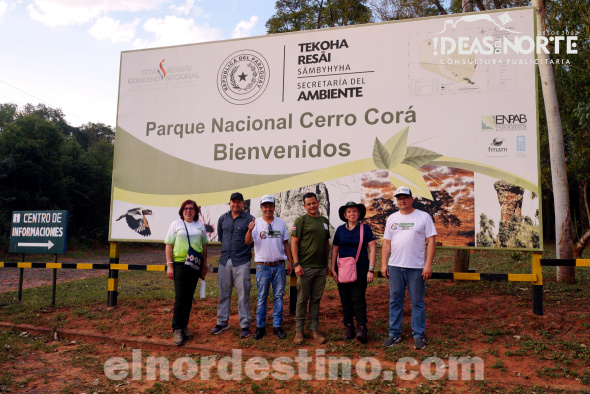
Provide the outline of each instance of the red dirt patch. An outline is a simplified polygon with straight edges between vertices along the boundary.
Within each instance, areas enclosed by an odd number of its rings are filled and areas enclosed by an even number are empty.
[[[58,313],[68,319],[64,327],[75,332],[57,329],[58,334],[69,339],[55,341],[51,335],[36,341],[25,341],[19,351],[1,359],[4,374],[12,383],[3,385],[18,392],[40,391],[93,392],[208,392],[212,391],[295,392],[326,390],[335,392],[396,390],[448,391],[473,391],[524,388],[538,390],[587,390],[590,376],[586,370],[590,357],[589,317],[573,302],[557,307],[546,306],[544,316],[532,315],[530,286],[520,284],[493,284],[429,281],[426,294],[428,347],[421,351],[414,350],[409,323],[411,316],[408,298],[404,307],[403,341],[391,348],[383,348],[382,343],[387,334],[389,293],[386,281],[379,280],[378,285],[369,287],[367,292],[370,342],[366,345],[342,340],[343,327],[341,322],[340,301],[336,290],[326,291],[321,303],[321,330],[330,338],[326,345],[316,345],[309,336],[302,347],[293,346],[294,317],[286,315],[283,326],[289,337],[282,342],[270,332],[260,341],[238,339],[239,324],[234,300],[230,321],[231,329],[216,336],[209,334],[216,321],[216,299],[195,299],[189,328],[196,336],[180,348],[172,346],[170,328],[172,304],[168,301],[156,301],[146,305],[121,298],[116,309],[97,304],[89,309],[86,317],[70,308],[45,309],[35,325],[50,328]],[[302,373],[284,381],[271,376],[261,381],[253,380],[242,370],[242,380],[223,380],[216,368],[211,369],[210,379],[202,379],[203,357],[217,355],[217,361],[229,355],[232,349],[242,349],[243,367],[253,357],[262,357],[272,364],[279,356],[294,359],[305,349],[312,360],[309,366],[312,379],[307,381]],[[128,376],[120,381],[107,379],[103,367],[110,357],[123,357],[128,363],[133,360],[133,349],[143,349],[140,380],[133,380],[131,363]],[[458,380],[450,380],[451,360],[462,356],[482,358],[484,365],[484,381],[476,380],[475,375],[459,371]],[[169,380],[148,380],[146,374],[146,357],[161,357],[169,359]],[[187,355],[199,364],[199,374],[187,381],[175,378],[171,367],[174,361]],[[352,374],[349,381],[342,374],[333,380],[328,379],[329,368],[318,367],[324,359],[327,366],[331,357],[346,357],[351,360]],[[411,357],[421,364],[427,357],[439,357],[445,368],[437,369],[443,378],[429,381],[424,375],[437,370],[399,362],[402,357]],[[383,369],[378,378],[366,381],[354,367],[366,356],[376,360]],[[397,375],[417,372],[416,379],[406,380]],[[272,366],[271,372],[280,377],[280,370]],[[289,311],[289,298],[285,296],[285,311]],[[289,366],[295,368],[298,364],[294,360]],[[21,339],[16,333],[9,338]]]

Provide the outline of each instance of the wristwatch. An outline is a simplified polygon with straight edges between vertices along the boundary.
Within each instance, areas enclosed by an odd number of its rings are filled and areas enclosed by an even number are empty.
[[[298,262],[294,262],[293,267],[294,265],[294,268],[300,265],[300,263]]]

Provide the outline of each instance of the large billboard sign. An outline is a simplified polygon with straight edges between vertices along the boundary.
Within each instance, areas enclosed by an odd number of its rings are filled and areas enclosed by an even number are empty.
[[[258,215],[260,196],[273,193],[277,199],[277,214],[290,222],[303,212],[301,195],[310,190],[320,194],[322,214],[328,216],[333,227],[341,225],[337,209],[348,201],[363,202],[367,207],[367,223],[381,236],[387,216],[397,210],[393,196],[397,187],[409,186],[417,198],[414,206],[430,213],[437,227],[439,246],[541,249],[542,243],[540,227],[534,8],[507,10],[274,35],[235,40],[125,52],[121,56],[119,103],[115,145],[110,232],[110,240],[162,241],[183,200],[193,199],[202,207],[201,220],[205,222],[210,240],[215,240],[218,217],[227,210],[230,193],[240,190],[248,201],[251,214]]]

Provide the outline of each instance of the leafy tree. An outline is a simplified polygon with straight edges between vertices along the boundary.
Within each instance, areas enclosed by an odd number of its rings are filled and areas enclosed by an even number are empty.
[[[25,209],[61,209],[67,200],[64,190],[64,182],[61,164],[61,156],[64,142],[64,138],[56,125],[40,117],[36,114],[25,114],[17,117],[13,123],[6,124],[0,136],[0,172],[1,176],[0,193],[2,197],[0,201],[0,210],[5,221],[2,227],[2,234],[8,234],[10,213],[14,210]]]
[[[367,218],[366,221],[377,235],[383,235],[384,233],[385,225],[388,217],[399,210],[392,199],[388,198],[380,197],[371,200],[368,207],[369,212],[373,213],[372,216]]]
[[[508,229],[506,225],[503,221],[500,221],[498,234],[497,241],[498,242],[500,247],[507,247],[507,243],[509,238],[509,234]]]
[[[72,134],[76,139],[80,145],[84,150],[88,150],[91,146],[99,141],[104,141],[113,144],[115,135],[113,128],[102,123],[87,123],[78,128],[75,129]]]
[[[7,104],[0,104],[0,134],[6,125],[11,123],[15,120],[17,112],[17,105],[9,103]]]
[[[370,6],[374,16],[380,21],[398,20],[438,15],[455,14],[463,12],[462,0],[441,1],[439,0],[371,0]],[[531,6],[531,1],[527,0],[474,0],[475,7],[474,11],[483,11],[487,10],[507,8],[527,6]]]
[[[433,199],[432,201],[424,199],[416,199],[413,206],[428,213],[432,218],[434,223],[441,223],[446,227],[452,226],[455,227],[460,227],[462,222],[457,216],[451,213],[449,209],[454,202],[454,199],[446,190],[442,189],[431,192]]]
[[[588,220],[590,213],[587,191],[590,180],[590,123],[584,110],[590,101],[590,42],[590,0],[561,0],[545,2],[546,17],[546,30],[576,32],[578,54],[569,54],[562,50],[558,53],[551,51],[551,60],[559,60],[561,64],[554,66],[555,83],[559,105],[567,170],[567,180],[569,187],[569,204],[573,220],[573,240],[576,244],[571,257],[579,256],[590,241],[590,224]],[[550,193],[546,193],[547,206],[551,207],[555,191],[551,182],[549,162],[548,155],[548,142],[546,124],[542,121],[541,149],[543,172],[543,184]],[[548,221],[553,219],[552,210],[543,213],[548,216]],[[545,111],[541,111],[541,116],[545,117]]]
[[[35,106],[31,104],[26,104],[21,112],[24,114],[30,114],[35,115],[39,118],[47,121],[53,124],[58,127],[61,133],[65,136],[70,136],[74,132],[75,128],[67,123],[65,119],[65,115],[61,109],[55,109],[47,106],[43,104],[39,104]]]
[[[370,4],[373,14],[378,20],[383,21],[408,19],[422,17],[437,15],[443,15],[449,13],[443,6],[439,0],[372,0]],[[460,3],[458,11],[460,13]]]
[[[371,22],[371,10],[365,5],[367,0],[278,0],[275,5],[276,13],[266,23],[266,27],[269,34],[334,27],[351,25]]]
[[[493,220],[488,218],[483,212],[480,216],[480,231],[477,235],[477,245],[483,247],[493,247],[495,242],[493,232],[493,227],[495,227],[495,224]]]
[[[68,235],[72,236],[79,240],[106,240],[108,229],[112,168],[114,132],[112,128],[103,124],[90,123],[79,128],[71,126],[66,122],[62,111],[41,105],[34,106],[28,103],[21,111],[14,103],[0,106],[0,237],[0,245],[8,242],[11,212],[15,210],[52,209],[63,209],[69,211]]]

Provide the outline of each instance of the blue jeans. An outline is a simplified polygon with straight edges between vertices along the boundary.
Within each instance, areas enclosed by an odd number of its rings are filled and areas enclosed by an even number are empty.
[[[267,301],[271,284],[272,283],[274,304],[273,305],[273,327],[281,327],[283,318],[283,299],[286,283],[286,273],[284,263],[273,267],[269,267],[262,265],[257,265],[256,270],[256,281],[258,292],[256,315],[257,327],[265,327],[267,315]]]
[[[405,288],[407,287],[412,303],[412,318],[411,323],[413,338],[425,337],[425,308],[424,297],[425,289],[424,280],[422,277],[422,269],[417,269],[389,266],[389,284],[390,288],[389,317],[389,336],[400,337],[401,333],[403,309],[403,304],[405,293]]]

